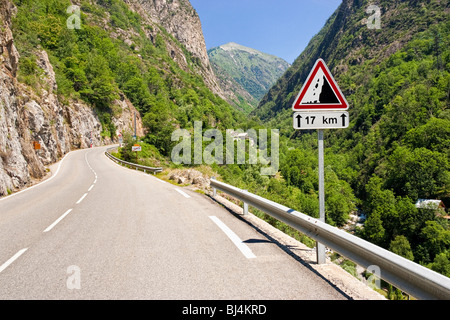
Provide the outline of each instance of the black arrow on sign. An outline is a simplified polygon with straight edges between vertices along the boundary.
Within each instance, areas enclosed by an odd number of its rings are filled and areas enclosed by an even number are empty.
[[[297,125],[300,129],[301,125],[301,122],[302,116],[300,115],[298,115],[296,116],[297,122],[298,125]]]
[[[341,115],[342,121],[342,126],[345,127],[345,120],[347,116],[345,115],[347,114],[343,114]]]

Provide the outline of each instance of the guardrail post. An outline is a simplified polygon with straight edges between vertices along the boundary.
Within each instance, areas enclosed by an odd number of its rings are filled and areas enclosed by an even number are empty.
[[[213,197],[216,197],[217,193],[216,188],[213,187]],[[210,178],[215,180],[215,177],[212,177]]]
[[[244,202],[243,203],[243,215],[247,215],[248,213],[248,203]],[[244,192],[246,192],[249,190],[244,190]]]

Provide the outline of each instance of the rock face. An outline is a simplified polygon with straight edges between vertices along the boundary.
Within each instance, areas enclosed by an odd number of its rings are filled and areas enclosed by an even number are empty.
[[[207,52],[200,19],[197,13],[188,0],[125,0],[129,7],[140,15],[148,24],[155,23],[160,25],[189,51],[197,62],[198,67],[198,71],[202,76],[206,84],[212,92],[226,100],[226,95],[219,85],[216,77],[209,60]],[[172,58],[183,67],[183,60],[186,60],[183,53],[177,48],[168,48],[171,52]]]
[[[57,86],[54,71],[47,54],[44,50],[37,52],[37,65],[43,71],[41,79],[44,84],[38,88],[38,92],[19,82],[17,78],[18,63],[20,58],[15,46],[11,26],[11,18],[16,9],[9,0],[1,0],[0,5],[0,177],[0,197],[24,187],[45,176],[46,172],[45,166],[55,162],[72,149],[85,148],[113,142],[101,136],[102,127],[97,115],[91,107],[80,101],[61,102],[56,95]],[[115,103],[121,111],[119,116],[112,119],[118,131],[132,130],[133,126],[135,109],[127,99],[123,98]],[[138,135],[143,135],[142,122],[139,114],[137,118]],[[35,141],[40,145],[40,149],[35,148]]]

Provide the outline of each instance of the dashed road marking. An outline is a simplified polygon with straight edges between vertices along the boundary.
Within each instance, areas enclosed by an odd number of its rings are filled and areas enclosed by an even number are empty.
[[[76,203],[77,204],[81,203],[87,195],[89,193],[85,193]]]
[[[190,196],[183,191],[177,188],[175,190],[185,197],[188,198],[190,198]]]
[[[3,264],[0,267],[0,274],[3,271],[18,258],[29,248],[25,248],[20,250],[17,253],[9,259]]]
[[[44,232],[48,232],[49,231],[55,226],[66,216],[73,210],[71,209],[68,210],[61,216],[56,220],[48,227],[44,230]]]

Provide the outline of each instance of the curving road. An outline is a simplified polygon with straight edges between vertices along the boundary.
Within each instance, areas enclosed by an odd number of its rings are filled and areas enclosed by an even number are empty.
[[[153,176],[121,167],[104,156],[105,147],[70,152],[59,164],[58,169],[51,179],[25,191],[0,199],[0,299],[196,299],[273,299],[347,299],[344,295],[315,273],[291,257],[248,225],[205,196],[167,183]]]

